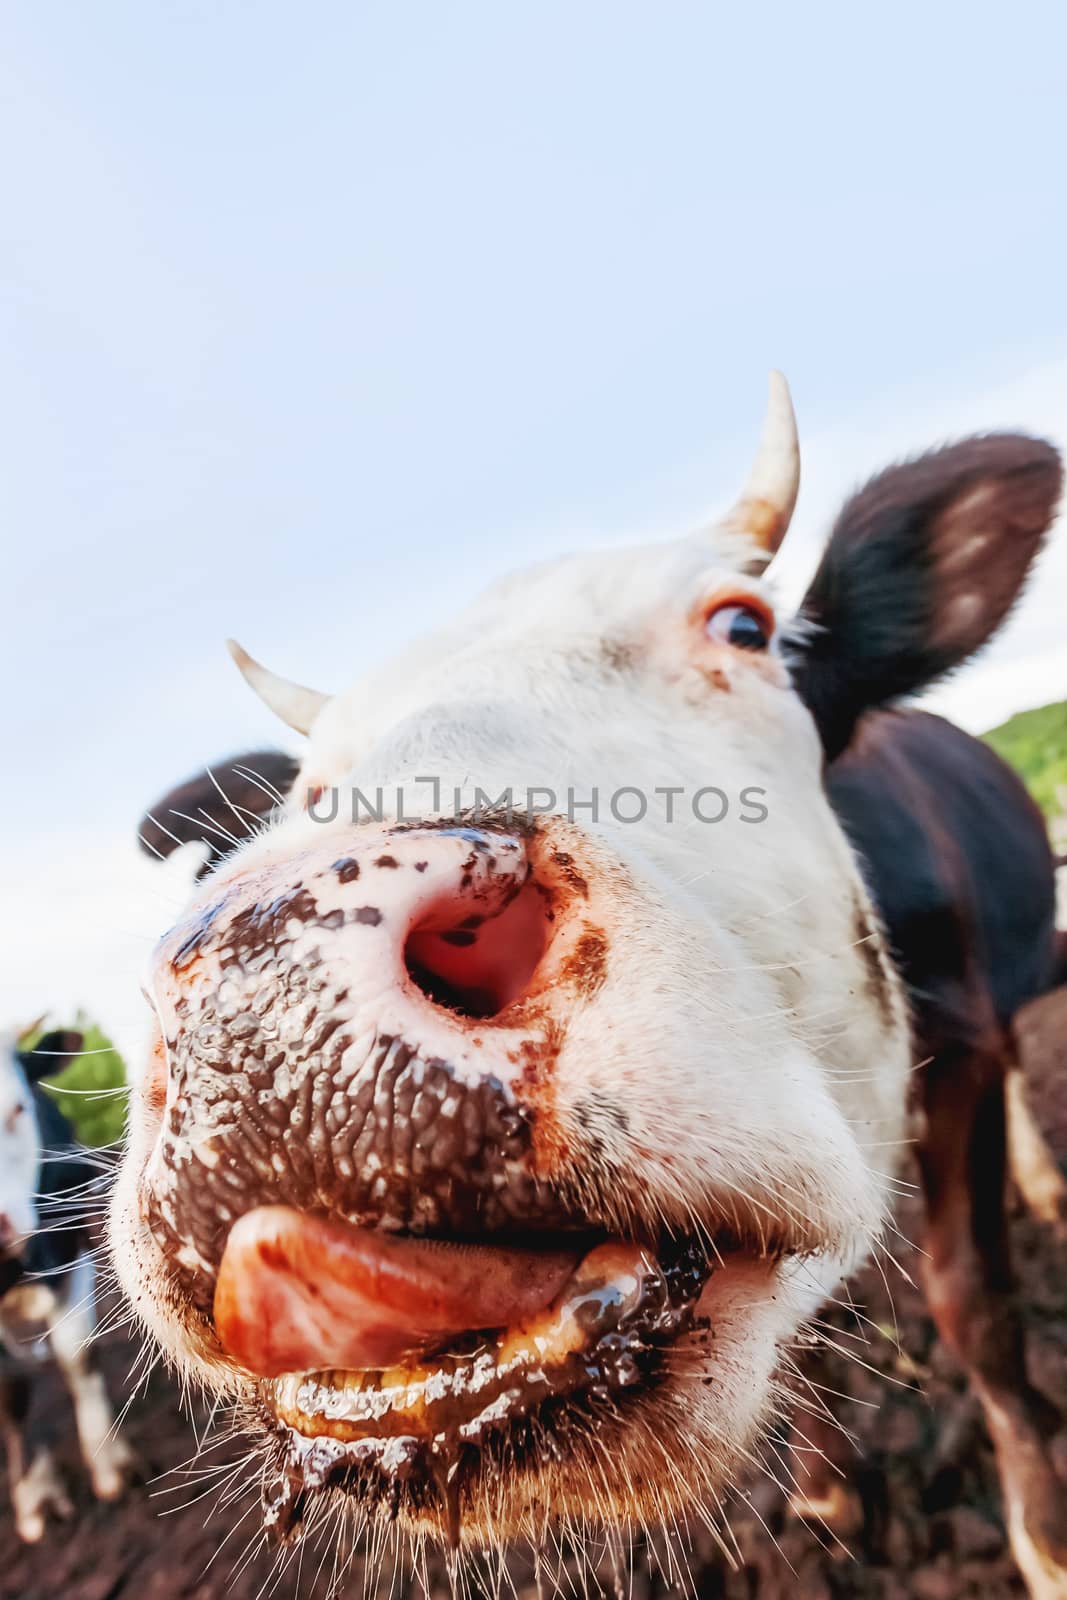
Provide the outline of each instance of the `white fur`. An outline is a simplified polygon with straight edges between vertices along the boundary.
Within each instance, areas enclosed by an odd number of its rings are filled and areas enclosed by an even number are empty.
[[[102,1500],[118,1499],[134,1465],[133,1453],[122,1435],[115,1430],[114,1414],[102,1374],[90,1365],[86,1351],[95,1335],[95,1268],[91,1258],[83,1255],[75,1264],[62,1302],[58,1302],[49,1324],[49,1343],[71,1393],[82,1458],[90,1476],[95,1496]]]
[[[48,1513],[64,1519],[73,1515],[73,1506],[50,1451],[43,1448],[36,1453],[28,1470],[14,1481],[11,1488],[17,1535],[26,1543],[37,1543],[43,1538]]]
[[[117,1500],[136,1465],[134,1455],[122,1435],[115,1430],[114,1415],[103,1377],[89,1360],[89,1346],[95,1334],[95,1269],[91,1256],[82,1254],[57,1286],[28,1277],[20,1282],[0,1300],[0,1349],[5,1345],[10,1355],[27,1366],[54,1356],[72,1398],[81,1454],[98,1500]],[[17,1532],[26,1543],[41,1539],[48,1511],[62,1517],[72,1514],[72,1506],[49,1452],[41,1449],[27,1466],[23,1441],[16,1423],[5,1421],[4,1432]]]
[[[36,1197],[40,1152],[39,1134],[31,1090],[15,1054],[15,1038],[9,1034],[0,1035],[0,1253],[17,1254],[37,1225]]]

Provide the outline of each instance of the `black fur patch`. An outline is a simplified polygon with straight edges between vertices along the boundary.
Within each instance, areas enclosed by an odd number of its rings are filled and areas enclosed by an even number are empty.
[[[1061,486],[1060,455],[1044,441],[1008,434],[975,437],[885,470],[848,501],[840,515],[801,609],[802,630],[792,665],[795,685],[815,717],[829,761],[845,747],[861,712],[923,688],[963,662],[987,641],[1013,607],[1054,514]]]
[[[947,1040],[967,1039],[982,1022],[973,1005],[976,985],[987,995],[994,1015],[1005,1026],[1023,1004],[1048,990],[1056,976],[1055,894],[1052,861],[1043,819],[1018,778],[987,746],[937,717],[917,711],[881,711],[864,717],[847,752],[826,771],[827,797],[859,857],[888,934],[891,951],[910,992],[919,1057],[933,1053]]]
[[[206,843],[210,853],[198,876],[203,876],[235,847],[232,841],[251,837],[278,805],[277,795],[287,796],[299,771],[299,762],[281,750],[259,750],[232,757],[215,764],[161,796],[138,823],[140,847],[149,855],[167,857],[183,844],[194,841]]]

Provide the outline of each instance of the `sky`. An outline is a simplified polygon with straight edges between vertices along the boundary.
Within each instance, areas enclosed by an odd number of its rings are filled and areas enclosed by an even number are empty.
[[[6,1020],[85,1003],[121,1037],[140,1013],[139,981],[146,953],[180,902],[181,884],[136,858],[132,827],[153,796],[206,761],[280,735],[231,667],[221,642],[232,633],[279,672],[332,690],[450,613],[478,580],[557,551],[683,532],[730,501],[749,467],[770,365],[789,374],[800,422],[805,481],[784,565],[798,586],[845,492],[893,457],[981,427],[1027,427],[1067,447],[1067,217],[1062,198],[1067,126],[1067,9],[1052,4],[840,6],[586,3],[314,4],[6,0],[0,14],[0,513],[8,602],[2,646],[7,780],[0,843],[0,1007]],[[1020,610],[990,652],[937,695],[937,706],[975,730],[1067,693],[1067,531],[1060,528]]]

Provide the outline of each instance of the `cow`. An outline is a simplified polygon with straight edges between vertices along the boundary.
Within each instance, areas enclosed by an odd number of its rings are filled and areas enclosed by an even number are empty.
[[[94,1330],[94,1252],[85,1217],[87,1198],[98,1189],[98,1170],[74,1141],[73,1130],[39,1080],[58,1072],[82,1051],[83,1037],[72,1029],[45,1032],[31,1049],[21,1049],[14,1034],[0,1038],[0,1417],[18,1537],[30,1544],[43,1538],[48,1513],[69,1517],[74,1509],[49,1449],[32,1447],[27,1430],[32,1370],[50,1356],[58,1365],[71,1394],[81,1452],[97,1498],[108,1501],[118,1498],[133,1467],[132,1451],[113,1427],[113,1413],[91,1341]]]
[[[997,758],[942,721],[898,706],[978,651],[1010,611],[1056,511],[1062,467],[1049,443],[1014,433],[975,437],[888,468],[845,502],[799,610],[787,611],[768,572],[798,495],[799,450],[789,389],[775,373],[758,456],[740,500],[714,527],[672,542],[570,557],[506,578],[435,635],[335,697],[277,678],[235,644],[231,651],[254,690],[309,743],[282,805],[266,783],[216,824],[232,843],[156,951],[150,988],[156,1031],[111,1209],[110,1238],[120,1280],[144,1327],[185,1377],[238,1404],[263,1440],[262,1521],[285,1542],[329,1499],[457,1550],[565,1530],[665,1525],[697,1508],[712,1518],[788,1399],[783,1359],[821,1303],[878,1245],[913,1113],[929,1213],[929,1300],[942,1332],[974,1380],[996,1441],[1013,1548],[1034,1597],[1067,1595],[1067,1506],[1048,1448],[1057,1419],[1025,1379],[1005,1238],[1005,1113],[1013,1010],[1052,981],[1051,861],[1040,818]],[[195,827],[196,785],[186,789],[174,844]],[[1057,1175],[1029,1121],[1046,1186]]]

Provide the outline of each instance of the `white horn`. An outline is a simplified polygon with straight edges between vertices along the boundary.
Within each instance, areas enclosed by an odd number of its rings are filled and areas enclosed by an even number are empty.
[[[228,639],[226,643],[231,656],[251,688],[277,716],[291,728],[304,735],[308,734],[317,716],[329,699],[327,695],[284,679],[271,672],[249,654],[234,639]]]
[[[789,525],[799,489],[800,459],[796,421],[787,380],[779,371],[772,370],[769,376],[768,403],[757,456],[745,488],[726,521],[728,526],[746,534],[769,557],[776,552]]]

